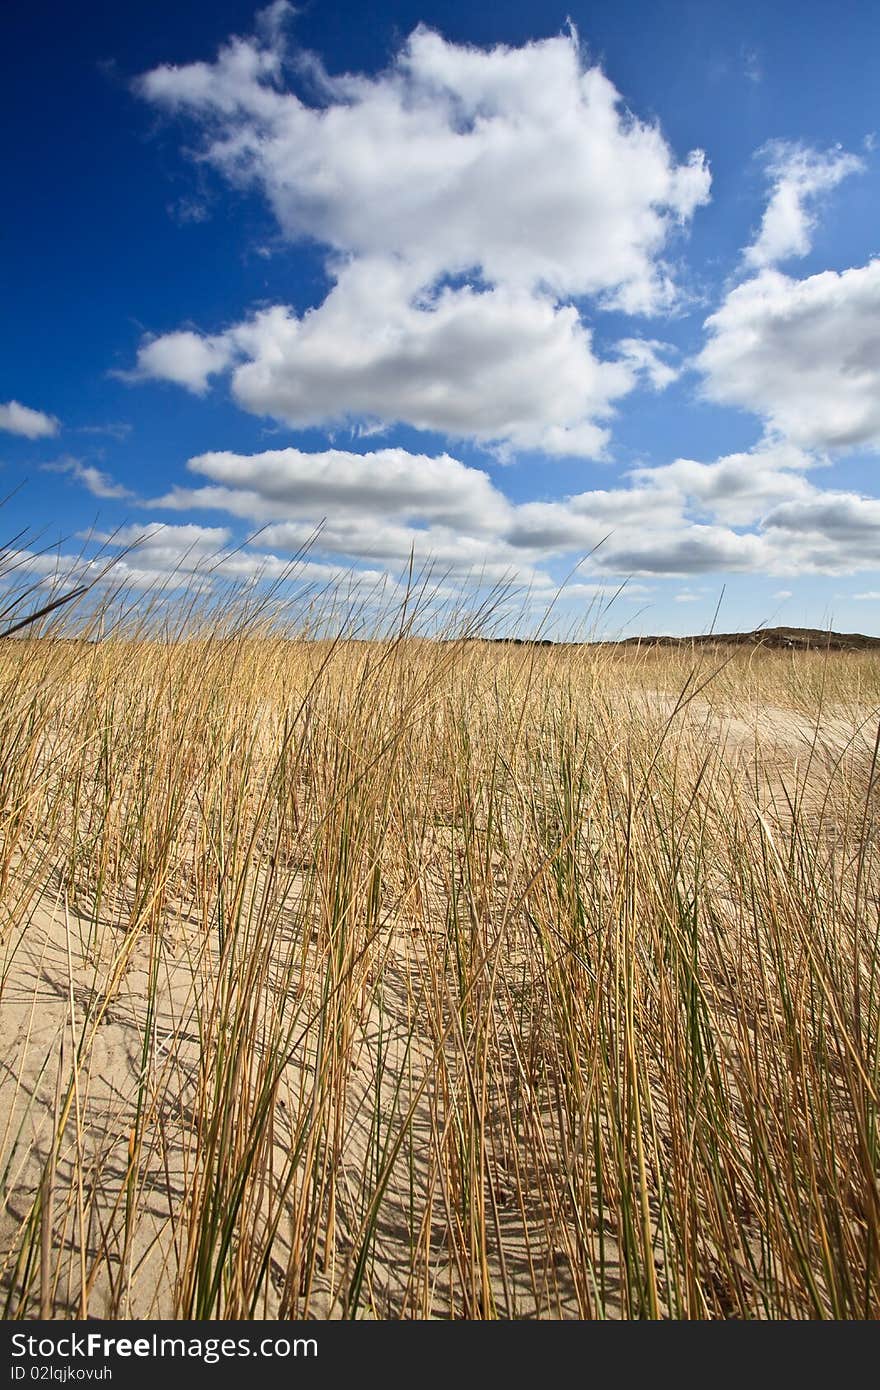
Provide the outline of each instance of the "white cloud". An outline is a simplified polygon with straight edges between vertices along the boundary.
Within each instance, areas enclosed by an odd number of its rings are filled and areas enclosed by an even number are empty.
[[[661,391],[678,378],[680,371],[663,359],[663,354],[672,350],[668,344],[653,339],[627,338],[619,341],[616,345],[616,352],[636,370],[643,372],[648,383],[654,390]]]
[[[67,474],[83,485],[94,497],[110,500],[120,500],[133,497],[131,491],[114,480],[109,474],[95,466],[86,464],[74,457],[65,457],[55,462],[42,465],[42,471]]]
[[[785,141],[773,141],[761,151],[772,190],[757,238],[744,254],[747,264],[760,269],[792,256],[805,256],[811,248],[811,237],[816,221],[815,204],[820,197],[834,189],[846,176],[864,170],[864,160],[842,150],[839,146],[825,152]]]
[[[880,601],[880,591],[866,591],[852,595],[852,599],[859,601]]]
[[[252,549],[229,548],[230,534],[226,528],[208,528],[190,525],[176,527],[159,523],[124,528],[109,534],[89,533],[80,539],[101,545],[101,553],[93,558],[58,551],[38,552],[25,549],[6,552],[3,579],[33,576],[48,588],[66,590],[85,583],[106,588],[170,594],[183,590],[191,594],[209,594],[220,583],[250,586],[265,581],[287,580],[302,598],[326,589],[343,603],[381,597],[392,602],[404,590],[387,572],[303,559],[295,561]]]
[[[172,525],[156,521],[142,524],[132,524],[108,533],[95,532],[81,537],[119,549],[127,549],[136,563],[145,569],[168,571],[178,567],[188,571],[219,555],[231,540],[231,530],[226,527],[206,527],[195,524]]]
[[[642,375],[658,390],[676,375],[660,356],[664,345],[652,340],[624,339],[614,360],[597,359],[589,335],[574,306],[558,306],[546,295],[503,287],[483,290],[446,286],[431,295],[420,294],[411,270],[398,263],[359,260],[341,269],[336,284],[321,306],[299,317],[286,306],[275,306],[213,338],[182,331],[152,340],[140,348],[135,376],[169,379],[201,394],[211,375],[232,366],[232,394],[244,409],[302,427],[365,419],[386,425],[396,422],[488,444],[542,450],[549,454],[601,457],[608,441],[607,421],[615,401],[634,389]]]
[[[503,534],[480,532],[470,534],[458,528],[440,525],[421,526],[366,517],[328,522],[321,530],[315,543],[320,551],[362,562],[379,563],[400,569],[413,554],[417,565],[430,565],[433,572],[463,580],[496,582],[510,580],[546,588],[551,582],[547,574],[535,566],[535,558],[550,559],[547,554],[537,557],[511,544]],[[313,532],[310,523],[282,522],[267,527],[260,535],[261,543],[294,554]]]
[[[202,334],[186,328],[142,342],[130,380],[166,379],[202,395],[214,377],[229,370],[233,396],[244,409],[300,427],[362,422],[375,429],[400,423],[505,450],[513,447],[564,456],[604,457],[615,403],[642,382],[660,391],[677,376],[656,339],[625,338],[605,361],[598,357],[574,297],[596,296],[601,305],[637,313],[668,307],[677,295],[667,257],[671,240],[708,198],[710,178],[700,151],[679,162],[658,127],[634,117],[600,68],[587,64],[575,34],[490,50],[456,45],[421,25],[405,42],[389,68],[375,76],[329,76],[314,55],[288,52],[282,29],[291,9],[275,4],[258,22],[258,36],[227,42],[214,62],[159,67],[140,78],[136,89],[151,103],[194,120],[204,139],[199,156],[237,184],[254,185],[268,198],[284,236],[325,246],[331,289],[321,305],[303,314],[278,304],[220,333]],[[286,85],[295,72],[309,99]]]
[[[760,535],[738,532],[726,527],[685,521],[675,527],[654,532],[634,528],[613,537],[611,542],[599,552],[599,562],[607,571],[640,575],[669,576],[701,575],[719,571],[734,572],[758,572],[774,568],[776,558]]]
[[[109,533],[91,533],[96,540],[106,542],[112,541],[122,548],[137,544],[145,550],[158,544],[164,547],[172,547],[178,554],[189,553],[195,550],[201,553],[212,553],[232,538],[229,527],[206,527],[192,523],[176,525],[160,521],[152,521],[144,524],[133,523]]]
[[[258,543],[292,555],[316,535],[316,550],[355,562],[399,566],[411,554],[459,577],[509,578],[544,587],[552,582],[543,566],[552,561],[586,557],[584,573],[624,576],[697,575],[720,571],[784,574],[813,573],[842,574],[880,566],[880,500],[818,488],[806,478],[807,470],[824,462],[783,442],[764,439],[752,452],[729,455],[708,464],[682,458],[662,467],[633,469],[626,486],[590,490],[552,501],[510,502],[485,473],[446,455],[430,458],[391,448],[361,455],[334,449],[312,454],[292,448],[254,454],[212,453],[190,459],[189,470],[211,481],[195,488],[178,487],[147,505],[175,510],[214,509],[263,526]]]
[[[828,271],[799,281],[768,269],[732,290],[706,324],[709,339],[695,363],[705,376],[704,392],[713,401],[740,406],[763,417],[769,428],[804,448],[839,449],[880,443],[880,260],[871,260],[866,266],[838,272]]]
[[[60,426],[56,418],[38,410],[25,406],[14,399],[0,405],[0,430],[33,439],[51,437],[58,433]]]
[[[782,504],[771,511],[764,519],[764,528],[773,543],[784,551],[789,545],[801,568],[837,573],[880,568],[880,500],[851,493],[816,490],[809,498]]]
[[[207,591],[216,580],[251,581],[259,578],[272,580],[294,572],[301,578],[304,572],[301,564],[292,572],[290,560],[260,551],[231,547],[232,533],[228,527],[209,527],[193,524],[172,525],[159,521],[122,527],[111,533],[92,532],[80,538],[103,545],[105,553],[121,551],[107,575],[107,582],[128,585],[137,589],[148,589],[172,583],[183,586],[198,579],[197,587]],[[318,566],[317,576],[326,579],[327,567]],[[336,566],[334,573],[341,574],[346,571]]]
[[[144,505],[177,511],[213,509],[263,527],[253,541],[234,549],[232,528],[147,523],[89,539],[129,550],[115,575],[138,587],[195,577],[202,586],[222,579],[287,578],[292,557],[307,549],[314,582],[332,582],[354,565],[353,585],[394,581],[413,554],[418,567],[429,565],[434,576],[470,585],[511,581],[528,586],[535,596],[552,592],[557,582],[546,566],[556,560],[568,568],[578,560],[585,599],[626,577],[694,577],[715,572],[777,574],[842,574],[880,570],[880,499],[818,488],[805,475],[815,460],[784,443],[765,440],[751,453],[730,455],[709,464],[680,459],[662,467],[633,469],[626,486],[587,490],[555,501],[510,502],[485,473],[447,455],[429,457],[391,448],[361,455],[333,448],[313,455],[292,448],[251,455],[218,452],[192,458],[189,471],[210,481],[192,488],[179,487]]]
[[[177,488],[150,504],[175,510],[218,509],[255,523],[273,522],[260,531],[260,544],[295,553],[321,528],[317,543],[320,550],[356,560],[399,565],[414,551],[419,561],[431,560],[437,569],[498,579],[513,576],[531,583],[536,577],[529,557],[503,537],[514,509],[482,470],[468,467],[448,455],[420,456],[395,447],[360,455],[336,449],[311,454],[291,448],[247,456],[229,452],[205,454],[189,460],[188,470],[212,480],[206,487]]]
[[[235,39],[222,48],[215,62],[159,67],[141,78],[137,88],[147,100],[167,110],[184,113],[202,124],[206,139],[200,155],[236,183],[256,185],[265,193],[284,232],[293,239],[310,238],[349,255],[403,259],[415,266],[423,284],[445,273],[479,271],[488,282],[525,289],[546,286],[561,295],[604,294],[627,311],[649,311],[668,301],[673,288],[662,254],[671,236],[708,198],[710,180],[701,151],[679,163],[656,125],[641,121],[623,107],[619,93],[598,67],[586,65],[575,34],[489,50],[458,45],[421,26],[412,33],[388,69],[376,76],[329,76],[312,55],[298,55],[318,95],[312,104],[285,87],[285,49],[276,24],[263,38]]]
[[[648,486],[586,491],[558,501],[524,503],[517,507],[508,534],[512,543],[538,552],[563,553],[590,550],[601,543],[600,563],[620,541],[622,536],[657,535],[682,525],[684,499],[678,491],[670,489],[665,492]]]
[[[732,526],[747,526],[759,521],[774,505],[814,495],[815,490],[803,475],[804,471],[816,465],[817,460],[794,446],[778,441],[767,440],[751,451],[733,453],[708,464],[686,459],[678,459],[668,465],[633,470],[632,476],[638,481],[659,489],[672,489],[682,494],[701,512]]]
[[[257,521],[288,518],[295,514],[319,519],[330,511],[336,517],[415,517],[448,525],[463,525],[475,530],[499,528],[511,508],[483,471],[469,467],[448,455],[433,457],[412,454],[398,447],[360,454],[334,449],[313,453],[290,448],[247,455],[224,452],[205,453],[188,461],[189,470],[210,479],[218,488],[180,490],[159,501],[159,505],[186,507],[219,504]]]
[[[224,335],[207,337],[190,330],[180,330],[156,337],[150,337],[139,347],[136,367],[133,371],[115,373],[121,378],[132,382],[150,379],[166,380],[201,395],[208,389],[209,377],[224,370],[232,359],[234,352],[231,340]]]
[[[207,592],[218,581],[253,583],[262,580],[289,579],[298,583],[342,586],[352,591],[366,591],[380,585],[394,586],[394,582],[385,570],[369,569],[352,570],[350,566],[303,559],[295,561],[256,548],[231,547],[231,531],[224,527],[206,527],[193,524],[171,525],[160,522],[151,522],[144,525],[130,525],[110,534],[95,533],[88,537],[110,550],[124,552],[109,571],[108,580],[142,590],[169,584],[188,586],[198,580],[197,587]]]
[[[2,581],[5,586],[16,580],[19,575],[38,575],[49,579],[67,574],[69,566],[82,563],[79,557],[61,555],[57,552],[47,551],[32,551],[28,549],[5,548],[3,552]]]
[[[420,26],[380,74],[330,76],[314,56],[287,48],[283,33],[291,7],[279,0],[259,17],[256,37],[230,40],[215,61],[157,68],[139,80],[138,90],[152,105],[189,119],[200,137],[196,159],[267,198],[285,239],[313,242],[325,251],[328,290],[312,310],[271,304],[212,334],[191,325],[142,341],[130,380],[166,380],[201,396],[221,377],[240,408],[297,428],[351,426],[368,436],[396,423],[480,444],[504,456],[514,449],[561,456],[606,457],[615,409],[638,386],[662,391],[680,374],[669,348],[654,337],[626,337],[598,352],[586,316],[601,308],[653,314],[675,304],[674,241],[709,195],[709,176],[700,152],[680,161],[657,128],[627,111],[609,78],[587,61],[575,35],[488,50],[457,45]],[[775,141],[762,151],[770,186],[763,221],[742,259],[749,273],[706,322],[706,344],[696,360],[706,397],[759,415],[765,435],[757,447],[704,462],[687,458],[632,471],[623,484],[514,504],[484,472],[440,452],[269,449],[249,456],[219,450],[190,459],[188,481],[146,505],[174,512],[215,511],[264,528],[254,545],[235,551],[230,528],[172,527],[149,533],[135,560],[142,574],[282,575],[287,561],[320,530],[310,571],[330,583],[351,561],[376,583],[414,556],[458,577],[518,578],[541,596],[554,587],[545,565],[586,555],[580,598],[595,599],[620,575],[693,577],[712,572],[841,574],[880,567],[880,501],[813,483],[827,451],[880,443],[880,262],[796,280],[774,267],[809,250],[820,199],[863,165],[856,155]],[[99,496],[124,495],[100,469],[69,470]],[[685,604],[701,596],[685,586],[671,597]]]
[[[490,578],[514,577],[525,583],[551,583],[535,564],[555,554],[591,549],[608,529],[608,520],[632,513],[635,490],[588,494],[592,516],[578,511],[578,498],[567,504],[534,504],[516,507],[496,488],[487,474],[446,455],[434,457],[415,455],[398,448],[359,454],[333,449],[313,454],[291,448],[250,455],[211,453],[191,459],[188,470],[211,480],[205,487],[177,488],[148,504],[178,510],[217,509],[254,523],[271,523],[260,532],[260,543],[292,553],[306,543],[319,526],[318,549],[355,560],[399,565],[414,551],[420,563],[430,559],[438,569]],[[657,494],[652,490],[643,515],[658,516]],[[550,535],[548,516],[556,526]]]

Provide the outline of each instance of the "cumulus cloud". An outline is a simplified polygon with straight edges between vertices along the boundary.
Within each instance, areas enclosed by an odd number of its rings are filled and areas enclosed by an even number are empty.
[[[818,488],[806,475],[826,461],[778,440],[764,440],[753,451],[725,456],[710,463],[680,458],[665,466],[633,469],[624,486],[583,491],[555,500],[511,503],[484,472],[447,455],[429,457],[393,448],[362,454],[333,449],[313,454],[293,448],[253,454],[209,453],[190,460],[189,471],[209,481],[191,488],[178,487],[147,505],[175,510],[216,510],[262,526],[259,543],[292,555],[317,534],[317,549],[353,562],[399,566],[410,554],[456,576],[513,579],[539,587],[551,584],[546,565],[586,557],[586,572],[611,576],[689,576],[721,571],[780,574],[813,573],[841,574],[880,565],[880,501]]]
[[[201,164],[266,197],[284,237],[323,247],[329,287],[322,302],[307,311],[276,303],[211,334],[189,326],[142,342],[133,376],[174,382],[199,395],[221,377],[242,409],[298,428],[352,426],[374,433],[398,423],[493,448],[599,458],[607,455],[613,412],[637,386],[662,391],[679,375],[674,356],[655,336],[627,337],[599,352],[586,319],[603,308],[653,314],[675,304],[674,240],[709,196],[709,175],[700,152],[680,159],[656,126],[627,111],[609,78],[587,59],[574,33],[517,47],[465,48],[419,26],[381,73],[329,75],[318,59],[286,45],[287,6],[279,2],[260,20],[257,37],[231,39],[213,61],[155,68],[137,83],[142,98],[195,127]],[[707,321],[705,346],[697,359],[707,397],[757,413],[766,427],[759,447],[704,462],[688,458],[633,471],[621,485],[514,504],[488,476],[445,453],[268,450],[258,454],[209,453],[189,461],[190,479],[153,503],[169,510],[212,509],[265,527],[260,544],[293,554],[321,524],[320,551],[364,565],[397,565],[412,551],[456,573],[514,574],[539,587],[551,583],[544,565],[590,552],[587,583],[611,575],[690,576],[718,571],[843,573],[869,558],[870,543],[856,534],[870,499],[819,490],[812,475],[830,451],[880,439],[877,333],[880,263],[798,282],[773,267],[809,248],[820,198],[862,165],[855,155],[778,142],[762,151],[771,187],[763,222],[743,260],[750,273]]]
[[[138,349],[136,368],[130,371],[121,371],[114,373],[123,380],[134,381],[152,379],[168,381],[201,395],[208,389],[210,377],[222,371],[228,366],[234,355],[233,339],[226,335],[208,337],[190,330],[181,330],[158,336],[149,336]]]
[[[677,296],[668,259],[670,244],[709,195],[710,178],[701,151],[677,160],[658,127],[626,111],[610,79],[587,62],[575,33],[513,47],[482,49],[454,44],[420,25],[386,70],[375,76],[329,76],[314,55],[288,52],[282,32],[287,11],[274,7],[255,37],[232,39],[213,62],[155,68],[136,87],[149,102],[194,121],[203,139],[199,157],[235,183],[260,189],[274,210],[283,235],[326,247],[330,289],[322,304],[303,314],[277,304],[218,334],[185,329],[144,340],[128,380],[165,379],[202,395],[217,375],[229,371],[233,398],[246,410],[302,427],[361,422],[378,428],[400,423],[501,449],[516,448],[567,456],[603,457],[615,403],[642,383],[660,391],[677,376],[656,339],[627,337],[602,360],[574,298],[639,314],[668,307]]]
[[[25,406],[14,399],[0,405],[0,430],[31,439],[36,439],[54,436],[60,428],[59,422],[56,418],[41,411]]]
[[[880,570],[880,548],[875,520],[873,528],[864,526],[864,517],[854,516],[852,522],[852,532],[839,524],[825,531],[820,524],[815,531],[795,530],[788,525],[779,534],[782,543],[772,545],[772,551],[781,557],[776,573],[794,575],[805,573],[836,575],[847,575]],[[855,502],[869,502],[874,499],[856,497]],[[805,517],[801,519],[806,528],[810,518]]]
[[[517,582],[539,595],[554,590],[553,561],[570,567],[575,560],[593,594],[623,578],[692,577],[714,573],[841,574],[880,569],[880,500],[818,487],[807,476],[810,468],[823,462],[780,441],[764,440],[755,450],[706,463],[681,458],[661,467],[632,469],[624,486],[587,490],[555,500],[513,503],[497,488],[488,474],[448,455],[418,456],[396,448],[361,454],[333,449],[314,454],[287,448],[247,456],[225,451],[196,456],[188,465],[198,485],[178,488],[143,505],[175,511],[214,510],[261,527],[255,540],[235,547],[231,528],[149,523],[91,539],[132,550],[118,576],[142,587],[195,575],[202,585],[220,579],[281,579],[301,551],[308,548],[314,579],[331,583],[354,566],[354,584],[395,581],[411,556],[434,574],[470,584]]]
[[[867,265],[839,272],[827,271],[798,281],[769,268],[733,289],[706,323],[708,339],[695,364],[704,375],[704,393],[712,400],[745,408],[763,417],[769,428],[804,448],[837,449],[880,444],[880,260],[871,260]]]
[[[414,551],[420,561],[431,561],[437,569],[460,575],[477,573],[490,579],[513,578],[532,583],[538,577],[530,559],[504,536],[513,508],[484,472],[446,455],[428,457],[393,448],[358,454],[336,449],[313,453],[290,448],[246,456],[228,452],[204,454],[189,460],[188,470],[212,481],[194,488],[177,487],[150,505],[177,510],[218,510],[262,525],[260,543],[291,553],[299,550],[320,528],[320,550],[356,560],[398,565]]]
[[[701,151],[678,161],[657,126],[634,117],[601,69],[586,62],[575,33],[513,47],[482,49],[452,43],[422,25],[409,36],[388,69],[373,77],[327,74],[313,55],[298,55],[314,94],[311,102],[286,86],[285,48],[277,24],[260,37],[230,40],[214,62],[159,67],[141,77],[137,89],[150,103],[195,119],[205,133],[201,156],[235,183],[257,186],[268,199],[284,233],[292,239],[310,238],[348,255],[406,259],[426,285],[444,274],[477,270],[487,281],[530,290],[542,285],[561,295],[602,294],[628,312],[650,311],[669,301],[673,284],[661,254],[673,235],[709,197],[710,177]]]
[[[683,512],[679,522],[650,529],[623,527],[598,554],[603,566],[632,574],[705,574],[718,571],[787,575],[816,574],[841,575],[880,568],[880,501],[855,494],[819,490],[801,479],[800,496],[767,509],[750,529],[739,529],[715,520],[701,521],[686,496],[682,498]]]
[[[864,169],[864,160],[837,147],[823,153],[803,145],[784,141],[773,141],[758,152],[763,157],[771,191],[757,237],[744,253],[746,263],[757,268],[764,268],[790,257],[807,255],[811,247],[811,237],[815,226],[817,200],[832,190],[846,177]]]
[[[826,491],[800,500],[782,504],[771,511],[764,520],[765,529],[782,537],[784,544],[790,541],[805,568],[842,572],[880,567],[880,500],[851,493]]]
[[[784,441],[764,441],[755,450],[732,453],[710,463],[681,458],[668,465],[633,470],[632,477],[657,489],[671,489],[687,498],[692,507],[732,526],[748,526],[760,520],[774,505],[811,496],[816,491],[803,475],[807,469],[816,466],[817,459]]]
[[[719,308],[705,321],[706,341],[694,364],[703,375],[703,393],[710,400],[747,409],[763,418],[766,432],[803,449],[835,451],[880,444],[880,259],[839,272],[827,271],[798,280],[777,270],[774,263],[810,251],[817,201],[847,177],[865,168],[863,159],[838,147],[822,152],[800,144],[776,140],[759,152],[765,160],[771,192],[759,233],[743,257],[753,274],[728,292]],[[778,481],[767,478],[768,491]]]
[[[130,556],[128,563],[135,565],[144,572],[165,574],[179,570],[181,574],[192,573],[220,555],[232,539],[229,527],[206,527],[191,523],[172,525],[159,521],[121,527],[110,533],[91,532],[81,537],[113,548],[128,551]]]
[[[591,494],[594,515],[571,513],[564,504],[546,504],[557,525],[553,541],[547,544],[547,523],[538,503],[543,529],[527,525],[529,507],[514,507],[484,472],[447,455],[413,455],[398,447],[361,454],[335,449],[310,453],[291,448],[250,455],[212,453],[191,458],[188,471],[210,480],[205,486],[175,489],[150,504],[175,510],[214,509],[263,525],[260,543],[294,553],[320,526],[319,549],[358,561],[398,564],[414,552],[420,560],[457,574],[549,583],[536,564],[556,553],[590,549],[603,536],[609,517],[625,511],[629,489],[609,494],[604,508],[598,494]],[[650,510],[657,515],[656,494],[652,493]]]
[[[633,470],[631,476],[639,489],[658,492],[658,524],[648,536],[610,546],[614,564],[643,572],[701,573],[715,569],[793,575],[801,573],[843,574],[880,565],[880,500],[817,486],[807,478],[807,471],[828,463],[826,458],[806,453],[783,440],[765,439],[752,451],[727,455],[709,464],[681,458],[666,466]],[[676,520],[669,506],[677,498],[680,509]]]
[[[182,331],[149,341],[140,350],[134,376],[167,379],[202,394],[213,374],[232,367],[232,395],[244,409],[301,427],[365,420],[385,425],[396,422],[488,444],[540,450],[554,455],[602,456],[608,441],[607,421],[617,401],[643,380],[660,390],[676,375],[660,355],[665,346],[653,340],[625,339],[614,359],[600,360],[593,351],[591,336],[573,306],[559,306],[544,295],[504,287],[482,290],[447,285],[430,295],[420,294],[410,271],[396,263],[357,261],[344,268],[323,305],[299,317],[285,306],[275,306],[213,338]]]
[[[316,542],[322,551],[359,562],[381,563],[399,571],[412,555],[419,566],[429,566],[433,573],[471,582],[514,582],[545,588],[553,585],[548,575],[535,561],[552,558],[546,553],[538,555],[513,545],[503,534],[480,531],[469,533],[459,528],[435,524],[423,525],[367,517],[329,520],[321,529]],[[261,534],[261,542],[289,553],[295,552],[306,540],[310,532],[309,524],[282,522],[267,527]]]
[[[644,534],[647,529],[656,534],[683,524],[683,498],[680,492],[647,486],[589,490],[558,501],[524,503],[516,508],[509,533],[513,544],[538,551],[563,552],[586,551],[602,544],[602,561],[620,544],[622,536]]]
[[[142,524],[133,523],[109,533],[89,533],[95,540],[105,543],[112,542],[120,547],[136,545],[146,553],[154,551],[157,546],[179,555],[186,553],[212,553],[231,539],[231,530],[227,527],[208,527],[191,523],[173,525],[160,520]]]
[[[179,489],[158,502],[162,505],[180,507],[220,504],[258,521],[302,515],[318,518],[331,511],[334,516],[360,517],[370,513],[393,518],[412,517],[448,525],[465,525],[474,529],[497,529],[511,508],[484,471],[469,467],[448,455],[434,456],[414,455],[399,447],[358,454],[336,449],[313,453],[287,448],[247,456],[226,451],[207,453],[190,459],[188,470],[212,480],[219,488]]]
[[[698,575],[716,572],[753,572],[775,568],[777,559],[761,536],[750,532],[742,533],[726,527],[687,521],[678,527],[663,531],[633,531],[614,539],[608,549],[599,552],[600,563],[613,571],[642,575],[668,575],[675,576]]]

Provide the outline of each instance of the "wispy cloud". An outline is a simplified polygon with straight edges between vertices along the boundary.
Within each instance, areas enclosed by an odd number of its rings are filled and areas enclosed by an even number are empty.
[[[845,178],[864,169],[864,162],[859,156],[846,152],[839,146],[827,151],[819,151],[804,145],[783,141],[773,141],[758,152],[764,163],[771,191],[756,240],[744,252],[745,261],[753,267],[762,268],[792,257],[803,257],[811,248],[813,231],[817,221],[817,201],[832,190]]]
[[[75,457],[67,456],[55,461],[42,464],[41,471],[68,475],[83,486],[95,497],[108,500],[121,500],[133,498],[134,494],[129,489],[115,481],[108,473]]]
[[[106,436],[120,442],[128,438],[132,431],[132,425],[124,421],[110,421],[109,422],[77,426],[76,432],[81,434],[97,436]]]

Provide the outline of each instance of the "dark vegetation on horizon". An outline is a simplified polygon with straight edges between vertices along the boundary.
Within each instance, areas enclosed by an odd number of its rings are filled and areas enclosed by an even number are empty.
[[[683,636],[659,635],[632,636],[615,640],[604,640],[588,643],[555,642],[549,638],[515,638],[507,637],[484,639],[517,645],[559,646],[576,645],[604,646],[677,647],[757,646],[774,649],[833,651],[860,651],[880,649],[880,638],[858,633],[839,633],[832,630],[789,627],[776,627],[736,633],[717,633]]]

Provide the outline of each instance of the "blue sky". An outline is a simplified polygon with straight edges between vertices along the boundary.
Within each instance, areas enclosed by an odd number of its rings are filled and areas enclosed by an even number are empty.
[[[561,631],[626,580],[605,626],[611,632],[705,631],[723,588],[721,628],[781,622],[880,632],[880,505],[873,473],[880,440],[880,121],[877,97],[880,18],[865,4],[516,4],[479,11],[461,4],[200,4],[133,1],[125,6],[13,6],[3,58],[4,188],[0,433],[4,540],[15,537],[17,572],[52,581],[58,563],[74,573],[97,548],[143,539],[119,569],[143,591],[169,574],[272,579],[319,524],[307,565],[316,580],[354,571],[363,590],[404,573],[410,551],[433,561],[448,593],[507,578],[530,591],[533,615],[581,560],[557,612]]]

